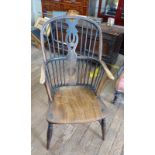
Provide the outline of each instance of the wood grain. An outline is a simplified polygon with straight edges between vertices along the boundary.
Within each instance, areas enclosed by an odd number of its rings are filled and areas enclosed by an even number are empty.
[[[45,13],[47,12],[45,11],[63,11],[67,12],[69,10],[76,10],[78,11],[80,15],[87,15],[88,13],[88,9],[89,1],[87,0],[77,0],[72,2],[69,0],[61,0],[59,1],[53,0],[51,4],[51,2],[47,0],[43,0],[42,3],[42,12]]]
[[[98,155],[104,155],[102,154],[108,155],[110,154],[111,155],[110,152],[116,137],[121,125],[123,120],[118,118],[122,117],[123,119],[124,112],[123,114],[122,107],[120,107],[117,111],[112,122],[110,128],[112,129],[108,131],[106,135],[106,139],[110,139],[107,141],[103,141],[103,142],[99,150]],[[122,142],[121,143],[122,145]]]
[[[77,86],[71,87],[72,86],[68,87],[60,88],[57,92],[54,98],[54,103],[52,103],[49,107],[48,113],[47,115],[47,119],[49,122],[58,123],[82,123],[94,121],[99,120],[106,117],[108,113],[103,102],[102,104],[99,99],[95,96],[94,92],[84,87],[79,87]]]
[[[105,155],[114,155],[115,152],[118,155],[123,155],[123,144],[124,146],[123,137],[123,123],[122,125],[123,117],[122,113],[123,111],[122,105],[117,106],[110,103],[113,98],[113,87],[111,84],[107,84],[112,80],[108,80],[105,88],[101,92],[101,94],[104,94],[104,98],[102,98],[105,104],[110,110],[110,114],[106,118],[106,133],[105,142],[101,138],[101,128],[100,124],[96,121],[91,123],[77,124],[66,124],[62,125],[56,124],[53,127],[53,136],[51,142],[49,151],[46,150],[46,142],[47,126],[46,115],[48,104],[47,95],[43,85],[39,84],[40,73],[40,69],[42,61],[42,53],[39,49],[32,47],[32,52],[31,59],[32,57],[31,70],[31,86],[31,101],[32,105],[31,110],[31,124],[32,122],[31,129],[32,127],[31,134],[32,138],[31,139],[31,154],[34,155],[99,155],[98,153]]]
[[[100,62],[104,69],[106,73],[109,78],[109,79],[114,80],[115,79],[113,75],[110,71],[106,65],[103,61],[100,61]]]

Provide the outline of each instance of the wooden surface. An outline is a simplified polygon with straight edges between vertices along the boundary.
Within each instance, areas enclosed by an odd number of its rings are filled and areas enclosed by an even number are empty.
[[[114,80],[115,79],[113,75],[106,65],[103,61],[100,61],[100,62],[103,67],[105,71],[107,76],[108,76],[109,79]]]
[[[102,102],[95,96],[94,92],[86,88],[82,87],[74,86],[75,87],[72,86],[68,87],[63,87],[58,90],[54,98],[54,101],[49,108],[47,118],[48,121],[54,123],[83,123],[87,122],[96,121],[106,117],[108,113],[104,103],[100,103]]]
[[[110,26],[107,25],[107,22],[103,22],[101,25],[101,28],[104,33],[107,33],[113,35],[117,35],[115,36],[122,34],[124,34],[124,26],[120,26],[116,25]]]
[[[31,109],[32,109],[31,116],[31,123],[32,121],[31,130],[31,136],[32,134],[31,143],[31,154],[34,155],[123,155],[124,138],[123,133],[123,127],[124,123],[123,121],[124,115],[123,104],[117,105],[110,104],[113,98],[114,83],[106,86],[111,86],[105,88],[104,92],[102,91],[104,95],[104,101],[106,105],[110,110],[110,114],[107,116],[106,123],[106,132],[105,141],[102,140],[101,129],[99,122],[79,124],[53,125],[53,136],[51,142],[49,151],[46,150],[46,137],[47,127],[46,114],[48,106],[47,101],[47,97],[46,92],[44,86],[39,83],[40,73],[40,69],[42,61],[42,55],[41,50],[32,47],[32,57],[31,72],[32,70],[31,78],[32,82],[31,87],[31,100],[32,104]]]
[[[61,11],[76,10],[78,11],[80,15],[86,15],[88,14],[88,10],[89,0],[75,0],[77,1],[69,0],[58,0],[60,1],[56,0],[51,1],[49,0],[42,0],[42,10],[44,14],[47,11]]]

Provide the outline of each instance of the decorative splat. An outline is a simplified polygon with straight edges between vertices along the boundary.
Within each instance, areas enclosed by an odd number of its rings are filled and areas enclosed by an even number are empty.
[[[66,31],[67,35],[66,33],[66,41],[69,52],[75,52],[76,46],[77,48],[78,40],[78,31],[76,27],[77,23],[78,23],[78,19],[66,19],[66,23],[68,24],[68,27]]]
[[[66,57],[67,63],[67,71],[66,69],[68,76],[69,74],[69,83],[73,83],[77,80],[75,78],[76,72],[77,56],[77,55],[75,51],[78,43],[78,32],[76,28],[77,22],[78,24],[78,19],[66,19],[66,23],[68,24],[68,27],[66,31],[66,41],[68,49],[68,53]]]

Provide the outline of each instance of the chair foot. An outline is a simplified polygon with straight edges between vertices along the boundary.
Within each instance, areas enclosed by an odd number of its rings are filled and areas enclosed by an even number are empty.
[[[101,119],[100,124],[101,124],[102,136],[102,140],[105,140],[105,118],[103,119]]]
[[[114,98],[112,102],[114,105],[117,100],[119,94],[116,90],[114,94]]]
[[[53,125],[53,124],[48,122],[48,126],[47,135],[47,147],[46,145],[47,149],[49,149],[50,143],[52,137]]]

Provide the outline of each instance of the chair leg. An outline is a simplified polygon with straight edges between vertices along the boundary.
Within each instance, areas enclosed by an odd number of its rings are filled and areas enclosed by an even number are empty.
[[[116,90],[114,94],[114,98],[112,102],[114,105],[117,99],[119,94]]]
[[[53,125],[53,124],[48,122],[48,126],[47,135],[47,149],[49,149],[50,143],[52,137]]]
[[[102,140],[106,139],[105,138],[105,118],[103,119],[101,119],[100,124],[101,124],[102,136]]]

